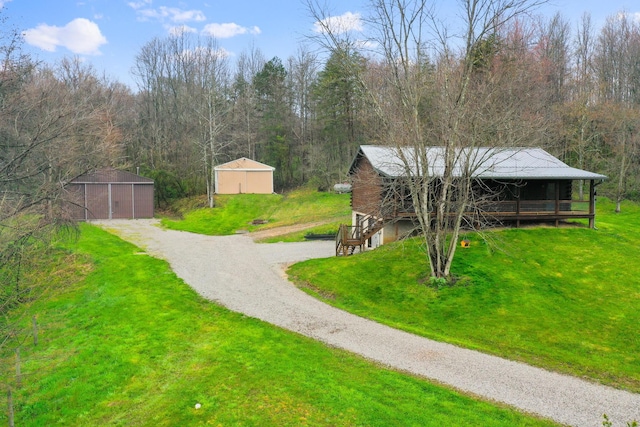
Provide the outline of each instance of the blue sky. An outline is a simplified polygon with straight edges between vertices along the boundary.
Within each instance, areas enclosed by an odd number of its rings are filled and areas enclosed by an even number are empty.
[[[135,56],[143,45],[156,36],[164,37],[178,28],[203,35],[214,35],[223,49],[233,58],[252,45],[261,50],[267,59],[278,56],[283,60],[294,54],[300,41],[313,32],[314,24],[302,0],[43,0],[0,0],[1,15],[8,18],[8,24],[24,32],[26,50],[41,60],[52,63],[65,56],[77,56],[93,64],[96,70],[133,87],[134,83],[130,74]],[[621,11],[640,14],[639,0],[555,0],[541,9],[541,13],[550,16],[558,10],[575,25],[583,12],[589,11],[596,26],[603,24],[606,17]],[[367,0],[329,0],[334,16],[352,17],[352,21],[365,13]],[[457,2],[452,0],[437,0],[438,7],[445,16],[455,9]]]

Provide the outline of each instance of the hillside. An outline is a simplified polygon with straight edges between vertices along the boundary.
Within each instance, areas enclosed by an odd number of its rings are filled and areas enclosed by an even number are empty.
[[[176,277],[166,262],[148,256],[138,248],[92,226],[83,226],[79,242],[63,244],[37,279],[63,277],[66,286],[27,307],[36,316],[39,327],[39,342],[36,346],[29,335],[31,316],[22,316],[25,334],[15,341],[21,345],[21,388],[16,384],[14,348],[5,347],[2,356],[5,383],[12,387],[16,426],[66,425],[139,425],[148,426],[201,425],[286,426],[312,425],[369,426],[408,425],[424,426],[461,425],[503,426],[540,426],[553,424],[523,415],[402,374],[384,369],[360,358],[230,311],[203,299]],[[7,422],[4,412],[0,419]]]
[[[622,213],[614,214],[614,204],[603,199],[598,205],[597,230],[576,226],[558,228],[540,227],[501,230],[483,234],[469,233],[463,236],[471,241],[471,248],[459,250],[453,272],[461,279],[455,286],[436,288],[427,285],[425,261],[417,240],[408,240],[348,258],[310,260],[290,267],[289,274],[301,288],[331,304],[364,317],[428,337],[581,377],[588,377],[597,381],[638,392],[640,388],[640,310],[640,265],[637,261],[637,243],[640,239],[640,205],[629,203],[623,205]]]

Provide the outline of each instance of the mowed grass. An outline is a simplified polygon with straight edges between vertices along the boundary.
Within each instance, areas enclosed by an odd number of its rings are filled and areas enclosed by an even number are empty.
[[[166,262],[148,256],[135,247],[95,227],[84,225],[78,244],[67,244],[69,263],[58,263],[66,272],[75,271],[76,280],[48,298],[35,302],[30,311],[37,314],[39,326],[39,344],[35,347],[30,339],[23,340],[21,350],[23,386],[13,392],[16,422],[20,426],[47,426],[52,425],[87,426],[110,425],[175,426],[217,425],[226,426],[392,426],[540,426],[553,424],[454,392],[419,379],[382,368],[355,356],[225,309],[203,299],[175,276]],[[15,360],[13,351],[5,348],[3,359],[4,372],[10,383]],[[0,422],[7,423],[5,412],[1,411]],[[56,271],[46,271],[47,275],[56,276]],[[29,326],[30,318],[25,318],[25,327]]]
[[[614,205],[604,199],[598,206],[597,229],[540,227],[497,231],[488,234],[491,245],[472,232],[464,236],[471,241],[471,248],[458,250],[453,270],[456,275],[467,278],[463,285],[438,289],[427,286],[425,280],[427,265],[417,240],[410,240],[351,257],[308,261],[292,266],[288,272],[302,288],[333,305],[372,319],[424,336],[577,376],[582,376],[640,393],[640,206],[630,203],[623,205],[622,213],[614,214]]]
[[[296,224],[319,222],[350,222],[350,195],[320,192],[307,188],[303,188],[281,195],[277,194],[265,195],[250,194],[230,195],[216,195],[216,208],[202,208],[187,212],[182,220],[163,219],[161,224],[171,229],[186,231],[209,235],[226,235],[233,234],[240,230],[252,231]],[[264,220],[267,224],[255,225],[251,223],[256,219]],[[303,237],[297,236],[298,241]]]

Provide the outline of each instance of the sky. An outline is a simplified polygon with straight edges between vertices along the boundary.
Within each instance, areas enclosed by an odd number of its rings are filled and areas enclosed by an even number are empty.
[[[91,64],[100,73],[126,84],[135,90],[136,84],[131,72],[137,54],[144,45],[156,37],[163,38],[178,30],[186,31],[203,36],[212,35],[231,60],[253,46],[261,51],[267,60],[277,56],[283,60],[295,54],[299,44],[315,31],[314,21],[305,7],[305,0],[0,0],[0,15],[8,20],[1,25],[6,28],[15,28],[24,34],[24,50],[39,60],[52,64],[64,57],[76,57]],[[551,16],[558,11],[575,26],[584,12],[589,12],[597,29],[608,17],[623,11],[640,17],[640,2],[636,0],[553,0],[538,11],[545,16]],[[332,14],[336,20],[357,30],[363,26],[362,18],[366,15],[367,0],[327,0]],[[456,16],[457,0],[433,0],[443,17]]]

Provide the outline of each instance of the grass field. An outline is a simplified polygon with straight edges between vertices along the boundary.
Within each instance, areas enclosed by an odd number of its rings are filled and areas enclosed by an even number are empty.
[[[160,426],[218,425],[223,426],[445,426],[540,426],[552,424],[477,400],[412,377],[384,369],[354,356],[224,309],[199,297],[172,272],[166,262],[148,256],[135,247],[95,227],[83,225],[81,237],[77,244],[65,243],[48,266],[29,279],[64,283],[59,290],[29,307],[29,312],[37,314],[40,341],[36,347],[29,337],[19,337],[13,341],[21,343],[22,387],[13,391],[16,426],[68,425],[73,426],[123,425]],[[13,350],[5,347],[3,355],[4,381],[15,386]],[[24,316],[24,327],[29,330],[30,316]],[[8,422],[3,410],[0,423]]]
[[[613,204],[603,199],[598,206],[597,231],[582,227],[510,229],[489,233],[491,245],[474,233],[463,236],[471,240],[471,248],[459,249],[453,270],[456,275],[466,278],[463,285],[438,289],[427,286],[425,280],[427,266],[416,240],[411,240],[386,246],[371,252],[340,259],[311,260],[292,266],[288,272],[302,288],[331,304],[362,316],[425,336],[582,377],[586,377],[640,393],[640,266],[638,251],[640,239],[640,206],[630,203],[623,205],[623,212],[615,215]]]
[[[253,231],[304,223],[323,222],[335,224],[336,231],[340,222],[350,222],[350,194],[323,193],[307,188],[303,188],[281,195],[277,194],[269,195],[244,194],[238,195],[216,195],[216,207],[212,209],[202,208],[186,212],[182,220],[163,219],[162,224],[167,228],[209,235],[228,235],[240,230]],[[302,240],[304,234],[300,233],[281,240]],[[253,220],[265,220],[266,224],[252,225]],[[315,232],[327,228],[311,230]]]

